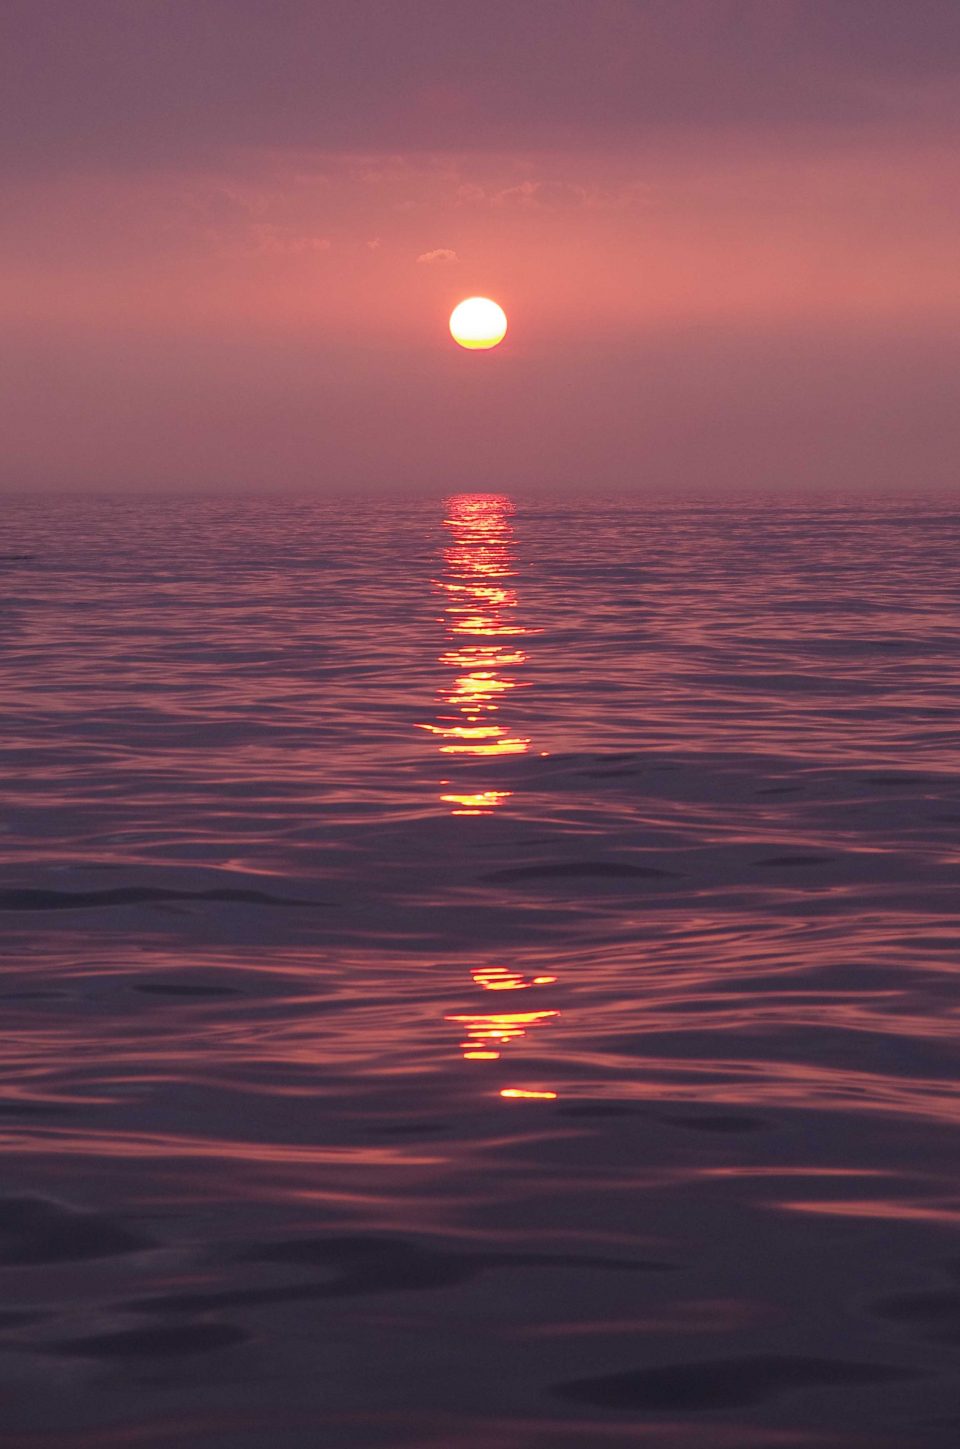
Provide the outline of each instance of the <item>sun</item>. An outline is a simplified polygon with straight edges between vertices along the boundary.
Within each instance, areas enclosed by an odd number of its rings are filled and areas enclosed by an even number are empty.
[[[496,302],[484,297],[474,296],[461,301],[452,312],[449,323],[451,335],[461,347],[472,350],[484,350],[496,347],[503,339],[507,330],[507,318],[503,310]]]

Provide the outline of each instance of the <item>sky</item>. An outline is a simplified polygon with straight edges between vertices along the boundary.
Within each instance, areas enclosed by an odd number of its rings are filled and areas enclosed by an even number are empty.
[[[718,493],[925,493],[955,489],[960,442],[957,393],[960,311],[960,4],[953,0],[349,0],[6,0],[0,15],[0,489],[109,492],[466,490],[703,495]],[[451,307],[474,292],[496,298],[511,319],[507,340],[491,353],[461,352],[446,331]]]

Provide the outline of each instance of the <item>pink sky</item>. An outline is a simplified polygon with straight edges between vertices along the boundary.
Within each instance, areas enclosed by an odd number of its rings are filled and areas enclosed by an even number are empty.
[[[333,5],[214,0],[27,6],[15,0],[6,50],[17,58],[5,95],[0,271],[4,488],[187,489],[511,488],[667,491],[918,490],[952,488],[960,435],[955,398],[959,312],[957,131],[960,7],[927,0],[905,9],[885,0],[675,0],[554,0],[554,4],[358,3],[347,19]],[[473,291],[495,296],[511,318],[507,342],[492,354],[461,354],[446,334],[449,309]]]

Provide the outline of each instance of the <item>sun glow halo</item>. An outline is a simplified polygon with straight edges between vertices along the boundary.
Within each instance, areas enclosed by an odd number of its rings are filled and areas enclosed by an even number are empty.
[[[470,297],[459,303],[452,312],[449,323],[451,335],[461,347],[471,350],[486,350],[497,346],[503,339],[507,330],[507,319],[503,309],[495,302],[485,297]]]

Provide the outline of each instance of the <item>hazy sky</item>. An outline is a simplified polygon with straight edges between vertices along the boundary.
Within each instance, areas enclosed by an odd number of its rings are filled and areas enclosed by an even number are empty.
[[[921,491],[955,487],[960,449],[960,225],[960,3],[956,0],[271,0],[6,0],[0,15],[0,419],[4,440],[0,482],[6,489],[544,489]],[[451,306],[474,291],[494,296],[510,315],[509,339],[493,353],[461,353],[445,330]]]

